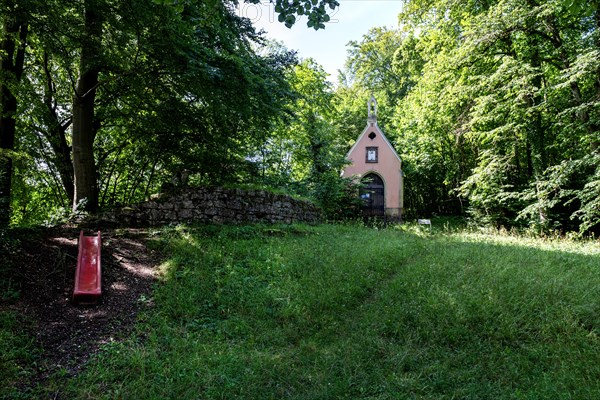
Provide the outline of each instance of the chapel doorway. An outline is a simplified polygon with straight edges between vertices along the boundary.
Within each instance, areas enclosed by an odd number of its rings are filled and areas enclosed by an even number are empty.
[[[384,216],[385,212],[384,187],[384,183],[382,179],[379,175],[373,173],[369,173],[361,180],[364,186],[360,194],[361,199],[363,199],[363,215],[367,217],[380,216]]]

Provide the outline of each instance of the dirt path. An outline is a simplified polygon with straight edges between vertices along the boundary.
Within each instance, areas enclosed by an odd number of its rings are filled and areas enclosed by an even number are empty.
[[[148,249],[145,244],[147,232],[143,230],[102,230],[102,242],[103,294],[101,303],[95,306],[76,306],[71,303],[71,298],[76,265],[78,230],[73,228],[51,228],[40,236],[22,240],[17,261],[16,279],[20,287],[21,297],[11,308],[32,320],[33,334],[38,345],[43,351],[38,372],[27,384],[31,388],[59,370],[66,370],[69,375],[76,374],[103,344],[122,338],[130,332],[134,325],[138,312],[149,304],[151,288],[157,277],[157,267],[160,263],[159,255]]]

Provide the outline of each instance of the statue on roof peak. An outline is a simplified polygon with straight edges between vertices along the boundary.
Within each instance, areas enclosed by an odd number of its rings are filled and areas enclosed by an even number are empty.
[[[368,122],[371,123],[375,123],[377,120],[377,102],[374,96],[372,94],[367,103],[368,113]]]

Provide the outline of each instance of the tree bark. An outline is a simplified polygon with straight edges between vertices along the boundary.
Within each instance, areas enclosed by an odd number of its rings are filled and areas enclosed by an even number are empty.
[[[49,58],[47,53],[44,54],[44,71],[46,79],[46,84],[44,96],[44,102],[46,106],[46,124],[49,130],[42,133],[48,141],[53,151],[53,161],[57,168],[59,173],[63,189],[69,202],[72,203],[74,196],[74,185],[73,164],[71,158],[71,147],[68,143],[66,137],[67,130],[72,122],[72,118],[65,121],[61,121],[57,112],[57,106],[55,100],[55,87],[49,65]]]
[[[98,207],[98,195],[95,159],[93,149],[96,132],[94,117],[96,91],[99,81],[99,55],[101,51],[102,23],[101,15],[94,9],[92,0],[86,0],[85,5],[85,38],[82,44],[80,59],[80,74],[76,84],[73,102],[73,128],[72,135],[74,182],[73,211],[82,208],[89,212],[96,212]]]
[[[54,161],[57,167],[60,176],[63,189],[69,201],[72,201],[74,197],[74,175],[73,164],[71,158],[71,148],[66,140],[66,132],[71,122],[66,122],[62,124],[59,123],[50,133],[52,136],[50,139],[51,146],[54,152]]]
[[[3,38],[0,44],[0,73],[2,77],[0,81],[0,227],[8,226],[10,219],[11,190],[13,165],[11,153],[14,149],[16,126],[17,99],[11,88],[11,84],[20,82],[23,71],[26,41],[28,30],[27,24],[20,18],[6,15],[4,20],[3,31]]]

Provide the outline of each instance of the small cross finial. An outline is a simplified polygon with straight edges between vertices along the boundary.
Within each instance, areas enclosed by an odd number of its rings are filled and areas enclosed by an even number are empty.
[[[371,96],[367,103],[368,109],[368,122],[374,123],[377,119],[377,102],[374,96],[372,94]]]

